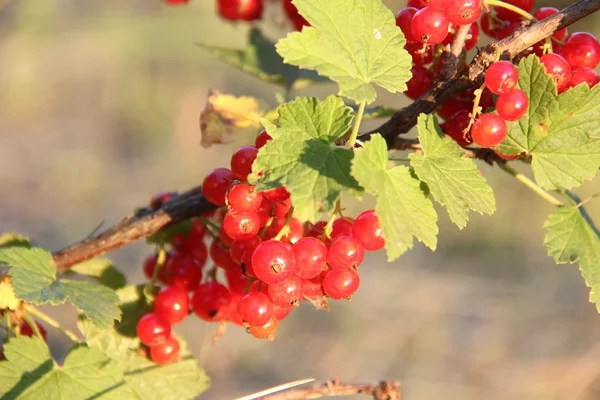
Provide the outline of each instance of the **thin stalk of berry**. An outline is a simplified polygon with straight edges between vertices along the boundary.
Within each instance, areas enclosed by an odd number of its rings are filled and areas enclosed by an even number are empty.
[[[43,337],[37,325],[31,316],[26,312],[25,311],[21,317],[23,317],[22,318],[32,330],[36,336],[42,339],[43,341]]]
[[[35,307],[27,306],[26,309],[29,314],[55,328],[72,340],[74,342],[79,344],[80,340],[75,333],[65,328],[57,321],[48,315],[36,308]],[[37,324],[34,323],[36,331],[37,329]]]
[[[390,161],[401,162],[410,162],[410,160],[411,159],[402,157],[394,158],[391,157],[387,159]]]
[[[347,147],[351,149],[354,147],[358,133],[359,129],[363,116],[366,105],[366,101],[364,101],[359,104],[359,107],[356,116],[351,134],[346,145]]]
[[[213,238],[214,239],[219,239],[220,226],[206,218],[201,216],[202,217],[198,217],[198,218],[204,225],[207,229],[207,231]]]
[[[165,262],[167,258],[167,252],[164,243],[161,242],[159,245],[158,255],[151,279],[148,283],[144,288],[144,294],[148,304],[152,303],[154,301],[154,297],[153,290],[157,282],[159,273]]]
[[[324,228],[323,233],[321,237],[321,240],[331,239],[331,234],[333,227],[333,223],[338,215],[341,216],[341,198],[336,201],[336,203],[335,208],[326,225]]]
[[[284,225],[273,239],[279,241],[283,237],[288,234],[290,229],[289,229],[291,221],[293,217],[294,206],[290,206],[290,210],[289,208],[287,215],[286,213],[286,220]]]
[[[555,206],[564,206],[564,203],[559,200],[546,191],[540,187],[533,181],[523,174],[517,171],[506,163],[497,163],[498,166],[504,171],[516,178],[516,179],[545,200],[551,204]]]
[[[486,87],[486,83],[483,83],[480,88],[479,88],[474,91],[474,96],[472,112],[470,113],[471,119],[468,126],[464,129],[464,134],[467,134],[471,129],[473,125],[475,120],[479,114],[481,114],[482,109],[479,104],[481,100],[482,94]]]

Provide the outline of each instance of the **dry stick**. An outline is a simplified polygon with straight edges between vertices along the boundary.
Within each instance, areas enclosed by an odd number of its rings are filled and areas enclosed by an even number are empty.
[[[455,34],[455,36],[450,46],[449,50],[444,50],[442,57],[442,67],[440,73],[441,79],[445,81],[455,76],[458,69],[460,57],[465,46],[471,24],[459,26]]]
[[[438,81],[420,98],[408,106],[400,110],[388,121],[372,131],[359,136],[359,141],[367,141],[371,134],[379,133],[386,139],[388,146],[392,147],[397,136],[408,132],[415,126],[418,116],[422,113],[428,114],[434,111],[436,107],[455,95],[475,86],[480,86],[483,81],[486,69],[494,60],[497,48],[503,59],[512,59],[520,53],[556,31],[568,26],[600,9],[600,0],[581,0],[565,8],[559,12],[540,22],[521,28],[510,36],[496,43],[484,47],[471,62],[468,69],[456,77],[447,81]]]
[[[305,400],[318,398],[359,394],[372,396],[374,400],[401,400],[400,382],[384,381],[374,385],[364,384],[344,384],[336,380],[312,388],[302,389],[293,389],[266,396],[259,398],[262,400]]]

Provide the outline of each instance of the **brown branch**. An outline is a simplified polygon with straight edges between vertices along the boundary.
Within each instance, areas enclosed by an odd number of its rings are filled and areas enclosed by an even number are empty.
[[[569,6],[540,22],[520,28],[510,36],[500,41],[483,48],[472,61],[468,69],[453,79],[446,81],[438,81],[420,98],[405,108],[400,110],[388,121],[376,129],[359,136],[359,140],[364,141],[368,140],[371,134],[380,133],[386,140],[389,146],[393,146],[395,137],[407,132],[416,125],[417,117],[422,113],[430,114],[441,104],[451,97],[472,87],[481,85],[486,69],[494,60],[496,51],[499,51],[503,59],[511,59],[543,39],[600,9],[600,0],[581,0]]]
[[[215,208],[215,206],[206,201],[202,195],[200,188],[194,188],[170,199],[157,210],[146,208],[139,210],[135,215],[124,218],[121,222],[96,236],[89,238],[53,253],[53,258],[60,272],[73,265],[124,246],[139,239],[153,235],[168,225],[186,220]]]
[[[463,148],[466,157],[469,158],[480,159],[491,165],[495,163],[506,163],[507,161],[498,155],[494,150],[486,148]],[[399,137],[395,139],[394,144],[389,148],[397,150],[407,150],[422,151],[422,147],[420,144],[418,139],[408,139]]]
[[[265,400],[301,400],[314,399],[324,397],[351,395],[359,394],[372,396],[374,400],[401,400],[400,382],[384,381],[374,385],[364,384],[344,384],[337,380],[333,380],[324,384],[304,389],[293,389],[261,397],[258,399]]]
[[[455,36],[448,50],[444,50],[442,54],[442,67],[440,73],[441,79],[445,81],[455,76],[459,66],[460,57],[464,49],[471,24],[461,26],[457,29]]]

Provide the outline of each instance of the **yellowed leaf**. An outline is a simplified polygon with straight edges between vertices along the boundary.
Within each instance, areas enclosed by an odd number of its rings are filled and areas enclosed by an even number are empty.
[[[0,279],[0,309],[6,309],[15,310],[19,306],[20,302],[15,296],[13,288],[10,281],[10,276],[6,275]]]

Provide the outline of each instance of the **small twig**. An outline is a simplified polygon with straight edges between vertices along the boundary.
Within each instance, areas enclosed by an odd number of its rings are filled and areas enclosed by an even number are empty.
[[[400,382],[391,381],[383,381],[377,384],[343,384],[337,379],[324,384],[305,389],[295,389],[261,397],[260,400],[305,400],[326,397],[353,395],[366,395],[371,396],[375,400],[401,400]]]
[[[362,119],[366,105],[366,101],[362,101],[359,105],[354,122],[353,128],[352,129],[351,134],[346,145],[348,148],[352,149],[354,146],[358,135],[359,129]]]
[[[442,57],[442,66],[440,74],[442,80],[448,80],[456,75],[458,68],[461,54],[465,46],[471,24],[459,26],[459,27],[456,31],[454,39],[450,46],[449,50],[444,50]]]

